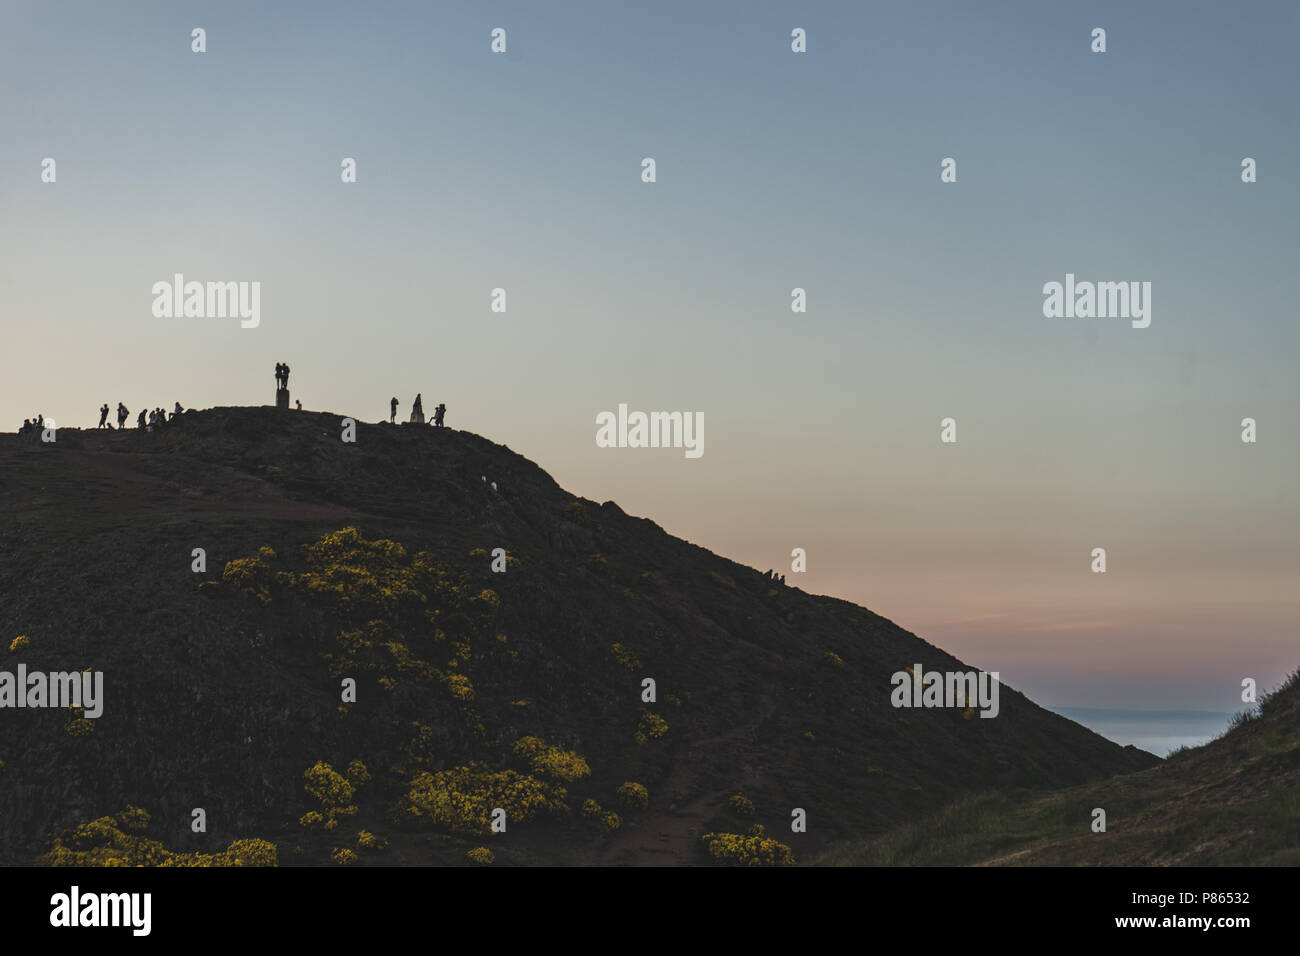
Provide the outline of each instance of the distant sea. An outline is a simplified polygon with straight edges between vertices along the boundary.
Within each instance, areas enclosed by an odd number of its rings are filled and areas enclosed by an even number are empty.
[[[1166,756],[1179,746],[1193,747],[1200,746],[1227,730],[1230,713],[1198,711],[1158,711],[1060,707],[1048,709],[1076,722],[1121,745],[1132,745],[1161,757]]]

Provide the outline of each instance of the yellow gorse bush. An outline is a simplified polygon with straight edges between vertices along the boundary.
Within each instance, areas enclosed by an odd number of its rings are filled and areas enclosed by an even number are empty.
[[[142,809],[128,806],[124,811],[79,825],[54,838],[49,849],[36,861],[40,866],[163,866],[200,867],[223,866],[278,866],[278,848],[269,841],[255,838],[235,840],[223,851],[211,854],[195,853],[177,853],[167,850],[160,842],[142,835],[150,822],[150,815]]]
[[[728,804],[733,813],[741,816],[752,817],[755,812],[755,807],[751,800],[741,794],[735,794],[729,798]]]
[[[348,781],[353,787],[358,789],[364,786],[372,779],[371,775],[363,762],[359,760],[353,760],[348,765],[346,773]]]
[[[648,806],[648,790],[644,785],[634,782],[625,782],[617,788],[616,792],[621,804],[627,809],[638,810],[645,810]]]
[[[226,564],[222,574],[222,581],[237,590],[252,595],[265,605],[269,605],[272,601],[270,588],[276,578],[264,555],[259,552],[258,556],[233,559]],[[267,547],[262,551],[271,551]],[[275,552],[270,552],[273,558]]]
[[[639,744],[644,744],[651,740],[660,739],[666,735],[669,728],[666,720],[651,711],[643,710],[640,719],[638,728],[634,735],[635,741]]]
[[[473,763],[437,773],[423,772],[413,779],[407,793],[398,804],[396,815],[399,821],[418,822],[422,820],[458,833],[490,835],[492,809],[500,807],[506,811],[507,821],[512,824],[526,822],[543,813],[558,816],[568,814],[565,790],[512,770],[493,771],[481,764]]]
[[[761,836],[748,836],[732,833],[708,833],[701,837],[710,858],[715,863],[728,865],[765,866],[781,866],[794,865],[795,859],[791,848],[772,839]]]
[[[311,811],[298,820],[301,825],[311,828],[323,825],[324,829],[332,831],[336,828],[340,820],[357,814],[358,808],[354,805],[355,787],[327,763],[319,761],[304,773],[305,784],[304,789],[321,803],[321,812]],[[361,764],[361,771],[365,773],[365,767]]]
[[[467,851],[466,856],[466,861],[482,865],[488,865],[494,862],[495,857],[492,851],[485,847],[480,846]]]
[[[590,775],[590,768],[586,760],[576,752],[568,751],[547,744],[539,738],[532,736],[521,737],[514,745],[513,752],[519,758],[528,762],[532,771],[559,780],[570,783]]]
[[[444,679],[444,683],[453,698],[464,703],[472,702],[475,698],[474,688],[469,678],[462,674],[449,674]]]
[[[641,663],[631,651],[621,643],[613,643],[610,649],[612,654],[620,665],[629,670],[634,671],[641,667]]]

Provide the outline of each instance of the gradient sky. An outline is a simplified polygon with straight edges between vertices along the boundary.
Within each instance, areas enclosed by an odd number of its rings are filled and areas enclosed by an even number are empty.
[[[1293,3],[1066,4],[866,3],[63,3],[6,1],[0,9],[0,408],[7,429],[39,411],[63,425],[93,425],[98,406],[270,404],[276,360],[292,365],[291,392],[308,408],[386,419],[390,395],[448,404],[448,424],[480,433],[535,460],[570,491],[652,518],[671,532],[759,569],[788,565],[792,547],[808,549],[808,572],[789,583],[862,603],[1051,706],[1236,709],[1242,677],[1273,685],[1298,664],[1298,329],[1293,301],[1300,200],[1298,9]],[[1070,272],[1082,279],[1152,281],[1152,326],[1139,331],[1120,319],[1044,319],[1042,286]],[[243,330],[236,319],[154,319],[150,286],[179,272],[191,279],[261,281],[262,325]],[[595,447],[595,414],[618,406],[704,413],[706,453]],[[939,420],[957,419],[958,444],[939,443]],[[1109,573],[1090,573],[1091,548],[1107,548]],[[508,54],[490,54],[489,31],[508,30]],[[356,157],[359,183],[340,183],[342,157]],[[488,311],[494,286],[508,289],[509,312]],[[939,161],[957,159],[958,183],[940,184]],[[807,289],[809,312],[791,314],[790,289]],[[789,52],[794,26],[808,30],[808,54]],[[1108,53],[1089,52],[1094,26],[1108,29]],[[643,156],[657,159],[658,183],[639,181]],[[1242,444],[1239,422],[1257,419],[1259,443]],[[1244,156],[1258,160],[1258,183],[1240,183]],[[57,159],[58,183],[40,183],[40,161]],[[189,51],[194,26],[206,28],[208,53]]]

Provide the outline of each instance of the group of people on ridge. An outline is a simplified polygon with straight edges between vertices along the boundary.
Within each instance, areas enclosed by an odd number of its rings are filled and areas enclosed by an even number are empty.
[[[420,421],[424,419],[421,393],[417,393],[413,403],[411,417],[413,421]],[[433,424],[437,427],[443,427],[446,410],[445,403],[441,403],[434,409]],[[390,399],[390,423],[396,423],[396,416],[399,403],[398,398],[394,397]]]
[[[137,427],[142,429],[149,425],[160,424],[168,420],[167,412],[162,407],[147,411],[141,411],[137,418]],[[45,421],[42,414],[38,414],[34,419],[25,419],[18,431],[19,435],[42,431],[45,427]],[[100,414],[97,428],[113,430],[113,425],[108,420],[110,409],[106,402],[99,410]],[[123,403],[119,402],[116,411],[117,429],[124,429],[130,412]],[[170,418],[173,420],[186,411],[178,401]]]
[[[157,408],[149,411],[141,411],[137,417],[136,423],[138,428],[144,428],[148,425],[160,424],[168,420],[168,416],[164,408]],[[129,411],[123,403],[119,402],[116,411],[117,425],[118,429],[123,429],[129,415]],[[100,416],[98,428],[107,428],[112,431],[113,427],[107,420],[110,409],[108,405],[104,404],[100,409]],[[171,417],[173,420],[186,410],[176,401]]]

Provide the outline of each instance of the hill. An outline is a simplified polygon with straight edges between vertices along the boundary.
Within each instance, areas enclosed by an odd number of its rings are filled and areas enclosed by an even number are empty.
[[[60,429],[56,444],[0,435],[0,476],[7,498],[0,531],[0,669],[104,672],[104,714],[95,720],[36,709],[0,710],[0,863],[106,860],[217,862],[233,841],[262,840],[249,855],[289,864],[352,860],[418,864],[463,862],[467,850],[488,843],[500,863],[704,863],[703,833],[737,834],[712,844],[719,859],[783,854],[773,836],[801,862],[866,835],[881,834],[974,792],[1066,787],[1159,763],[1151,754],[1118,746],[1003,687],[997,719],[972,719],[957,709],[894,710],[889,675],[919,662],[928,670],[968,670],[960,661],[863,607],[801,591],[666,533],[651,521],[565,492],[540,467],[484,437],[449,429],[357,423],[355,443],[343,442],[340,415],[250,407],[193,411],[150,432]],[[508,832],[490,834],[488,813],[506,807]],[[792,809],[807,811],[807,833],[791,833]],[[510,555],[504,574],[491,570],[496,548]],[[193,832],[194,809],[204,810],[206,832]],[[643,679],[655,680],[655,701],[643,700]],[[192,570],[201,547],[207,568]]]
[[[1294,866],[1300,863],[1300,674],[1298,670],[1280,689],[1262,699],[1257,709],[1245,712],[1223,736],[1200,747],[1177,751],[1157,767],[1047,794],[987,793],[961,799],[938,814],[852,849],[831,851],[822,861],[850,865],[951,865]],[[1106,810],[1107,832],[1093,833],[1090,826],[1094,807]]]

